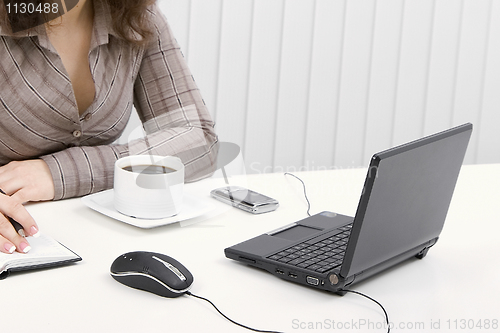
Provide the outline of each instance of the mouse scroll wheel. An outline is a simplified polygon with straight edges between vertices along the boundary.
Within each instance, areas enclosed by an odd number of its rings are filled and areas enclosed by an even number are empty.
[[[179,269],[174,266],[168,262],[165,261],[155,256],[151,257],[165,265],[165,267],[169,269],[171,271],[182,281],[186,281],[186,278]]]

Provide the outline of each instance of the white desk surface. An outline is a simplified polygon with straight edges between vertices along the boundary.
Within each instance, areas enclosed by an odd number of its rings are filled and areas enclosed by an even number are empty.
[[[231,178],[231,184],[242,184],[278,199],[281,205],[276,212],[255,216],[219,203],[209,197],[209,189],[224,185],[221,179],[210,180],[188,185],[187,190],[214,201],[218,208],[216,216],[188,225],[177,224],[146,230],[124,224],[92,211],[76,199],[54,202],[29,204],[28,208],[39,224],[41,231],[50,235],[82,256],[83,262],[64,267],[14,274],[0,282],[0,332],[246,332],[223,318],[206,302],[186,296],[172,300],[129,288],[116,282],[109,274],[110,265],[117,256],[126,252],[140,250],[159,252],[172,256],[185,265],[196,277],[191,292],[210,299],[226,314],[237,321],[255,328],[288,332],[385,332],[383,312],[376,304],[356,295],[348,294],[344,297],[284,281],[268,273],[224,258],[224,248],[306,217],[306,207],[301,184],[293,178],[278,173]],[[500,250],[498,209],[500,201],[500,165],[463,166],[441,238],[423,260],[412,260],[357,285],[354,289],[372,296],[384,305],[394,326],[391,332],[499,332],[500,309],[499,258]],[[365,169],[344,170],[297,172],[307,185],[312,214],[327,210],[354,216],[365,177]]]

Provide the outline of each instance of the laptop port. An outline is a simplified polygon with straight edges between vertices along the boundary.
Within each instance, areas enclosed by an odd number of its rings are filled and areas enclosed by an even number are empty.
[[[276,273],[279,274],[283,275],[284,274],[286,273],[282,270],[278,269],[276,269]]]
[[[239,255],[239,259],[244,262],[251,263],[249,264],[254,264],[257,262],[253,259],[248,258],[240,256]]]
[[[319,285],[319,279],[314,277],[308,276],[307,275],[306,280],[308,284],[316,286]]]
[[[295,274],[291,272],[289,272],[288,276],[292,278],[295,278],[295,280],[298,276]]]

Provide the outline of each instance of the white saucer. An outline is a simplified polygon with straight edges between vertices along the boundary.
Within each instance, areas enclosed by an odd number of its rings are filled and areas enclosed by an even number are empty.
[[[107,216],[125,223],[141,228],[152,228],[182,221],[198,217],[211,211],[214,207],[207,201],[199,198],[187,193],[184,193],[183,198],[183,207],[180,213],[174,216],[161,219],[145,219],[132,217],[119,213],[114,207],[114,194],[113,189],[111,189],[82,197],[81,200],[84,204],[94,210]]]

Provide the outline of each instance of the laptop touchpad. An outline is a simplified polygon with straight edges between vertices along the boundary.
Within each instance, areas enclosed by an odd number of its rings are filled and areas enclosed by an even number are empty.
[[[304,226],[300,225],[296,225],[292,227],[285,230],[272,235],[272,236],[281,238],[293,241],[299,240],[314,234],[322,230],[323,229],[318,229]]]

